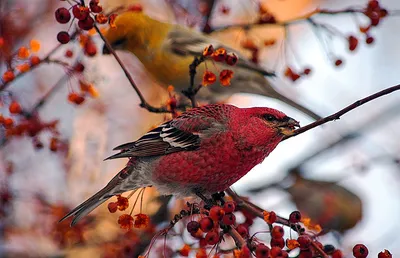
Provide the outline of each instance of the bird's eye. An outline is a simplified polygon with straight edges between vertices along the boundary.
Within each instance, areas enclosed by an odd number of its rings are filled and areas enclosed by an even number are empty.
[[[265,116],[264,114],[264,119],[268,121],[275,121],[276,119],[273,115],[267,114]]]

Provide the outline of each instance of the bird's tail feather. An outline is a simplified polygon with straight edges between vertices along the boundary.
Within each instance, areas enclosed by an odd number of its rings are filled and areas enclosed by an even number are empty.
[[[71,224],[72,227],[80,220],[101,204],[113,196],[117,195],[130,190],[135,190],[135,188],[139,188],[139,186],[135,187],[135,182],[126,177],[132,173],[133,167],[127,166],[119,173],[102,189],[94,195],[65,215],[59,222],[61,222],[69,217],[73,217]]]

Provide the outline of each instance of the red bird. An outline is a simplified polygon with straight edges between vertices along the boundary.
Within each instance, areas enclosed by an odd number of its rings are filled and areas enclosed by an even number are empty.
[[[127,165],[100,191],[67,214],[61,221],[73,215],[71,226],[75,225],[80,219],[111,197],[127,191],[149,186],[155,186],[161,194],[171,194],[181,197],[193,195],[206,196],[225,190],[246,174],[255,166],[263,161],[285,136],[291,135],[299,123],[278,110],[267,108],[240,108],[226,104],[215,104],[192,109],[150,131],[136,141],[117,146],[114,150],[120,150],[120,152],[106,159],[129,158]]]

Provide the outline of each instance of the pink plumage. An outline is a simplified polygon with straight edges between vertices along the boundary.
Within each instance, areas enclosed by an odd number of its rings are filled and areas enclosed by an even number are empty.
[[[129,161],[125,168],[119,173],[100,191],[66,215],[62,220],[70,216],[74,216],[72,225],[110,197],[131,190],[147,186],[154,186],[163,194],[173,194],[181,197],[201,193],[206,196],[226,189],[246,174],[256,165],[263,161],[285,136],[292,133],[298,122],[277,110],[269,108],[238,108],[234,106],[225,104],[215,104],[192,109],[150,131],[136,141],[118,146],[114,149],[121,151],[107,159],[127,157]]]

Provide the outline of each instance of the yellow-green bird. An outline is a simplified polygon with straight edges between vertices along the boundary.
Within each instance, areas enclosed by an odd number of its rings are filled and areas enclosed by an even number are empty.
[[[126,12],[117,16],[115,20],[115,28],[111,28],[106,32],[105,36],[114,49],[127,51],[132,53],[139,59],[150,74],[160,83],[164,86],[173,85],[178,92],[188,88],[189,84],[189,67],[195,56],[199,57],[207,46],[211,45],[216,49],[222,47],[238,56],[239,60],[235,66],[230,66],[221,62],[214,64],[207,62],[207,69],[218,75],[220,70],[227,69],[233,70],[234,74],[229,87],[220,86],[217,82],[210,86],[204,87],[196,94],[197,99],[213,103],[223,100],[235,93],[249,93],[258,94],[277,99],[301,111],[315,119],[321,118],[309,109],[284,96],[275,90],[266,79],[265,76],[273,76],[273,73],[267,71],[242,56],[236,51],[226,46],[220,42],[195,30],[178,25],[161,22],[153,19],[141,12]],[[195,79],[195,85],[202,83],[202,75],[206,68],[204,65],[199,65]],[[109,54],[108,48],[104,45],[103,54]]]

